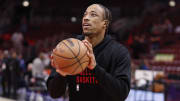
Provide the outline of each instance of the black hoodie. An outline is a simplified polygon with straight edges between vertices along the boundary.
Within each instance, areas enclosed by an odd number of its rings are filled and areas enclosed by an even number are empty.
[[[131,75],[130,62],[130,56],[127,49],[125,47],[118,43],[113,40],[110,36],[106,35],[103,41],[99,44],[93,48],[97,64],[94,70],[91,70],[87,69],[82,73],[78,75],[74,76],[69,76],[63,77],[56,72],[54,71],[52,72],[47,81],[47,85],[48,91],[53,98],[57,98],[63,95],[64,94],[67,87],[68,86],[69,93],[69,97],[70,101],[124,101],[128,95],[130,90],[130,79]],[[81,40],[85,38],[81,37],[80,40]]]

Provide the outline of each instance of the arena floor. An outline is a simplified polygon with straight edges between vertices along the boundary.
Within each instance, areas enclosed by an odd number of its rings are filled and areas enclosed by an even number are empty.
[[[127,99],[125,100],[128,101],[164,101],[164,94],[162,93],[153,93],[149,91],[135,90],[131,89],[130,93]]]
[[[0,101],[15,101],[15,100],[4,98],[0,97]]]

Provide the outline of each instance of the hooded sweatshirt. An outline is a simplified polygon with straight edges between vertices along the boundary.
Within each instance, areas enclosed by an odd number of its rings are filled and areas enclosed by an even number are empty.
[[[103,40],[102,42],[101,42],[93,48],[93,50],[95,57],[97,65],[96,66],[93,70],[86,69],[81,73],[77,75],[63,77],[54,70],[52,72],[49,77],[47,81],[47,85],[48,91],[53,98],[57,98],[65,94],[65,93],[67,89],[65,88],[68,88],[69,96],[69,100],[72,101],[124,101],[127,97],[129,93],[130,89],[130,79],[131,75],[130,62],[130,56],[128,50],[122,45],[115,41],[108,35],[106,35]],[[85,36],[82,36],[77,39],[83,40]]]

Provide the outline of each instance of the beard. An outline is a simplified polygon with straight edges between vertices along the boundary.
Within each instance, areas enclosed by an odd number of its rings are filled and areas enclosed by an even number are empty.
[[[93,34],[92,30],[88,29],[84,29],[83,31],[83,35],[88,36],[92,35]]]
[[[96,29],[92,28],[88,28],[90,29],[83,29],[83,35],[89,37],[91,37],[97,34]]]
[[[83,32],[83,35],[88,36],[92,35],[92,32]]]

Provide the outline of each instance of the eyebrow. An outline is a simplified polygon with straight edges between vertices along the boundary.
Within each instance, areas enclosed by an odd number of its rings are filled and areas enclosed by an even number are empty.
[[[92,11],[90,12],[96,13],[98,12]]]
[[[89,12],[93,13],[97,13],[98,12],[92,11]],[[88,11],[84,12],[87,13],[87,12]]]

